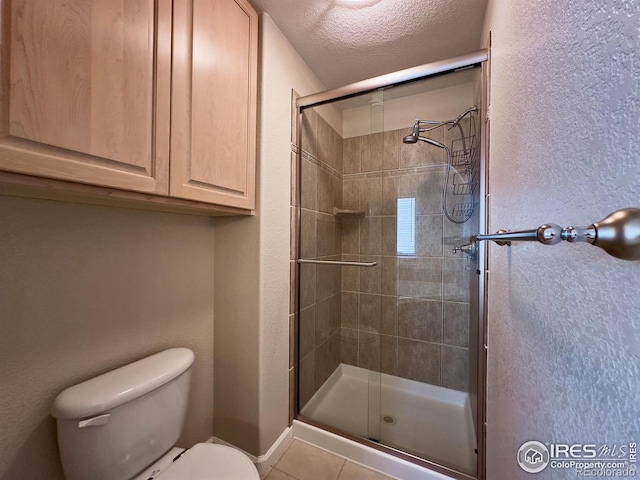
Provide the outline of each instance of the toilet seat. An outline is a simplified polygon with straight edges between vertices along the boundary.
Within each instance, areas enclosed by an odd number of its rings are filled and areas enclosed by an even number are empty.
[[[208,443],[200,443],[195,445],[190,449],[156,478],[162,480],[259,480],[259,475],[257,469],[248,457],[241,452],[231,447]]]

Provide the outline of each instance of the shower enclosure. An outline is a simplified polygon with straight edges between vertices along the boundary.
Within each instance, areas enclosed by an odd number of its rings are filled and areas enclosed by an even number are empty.
[[[478,246],[469,244],[469,236],[479,233],[484,210],[481,205],[484,172],[481,157],[482,68],[471,68],[305,106],[299,109],[297,157],[296,259],[297,403],[296,416],[301,420],[459,478],[477,477],[479,429],[482,421],[478,402],[482,360],[481,274]]]

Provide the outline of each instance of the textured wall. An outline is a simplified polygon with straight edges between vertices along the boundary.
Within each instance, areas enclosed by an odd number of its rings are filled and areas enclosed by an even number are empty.
[[[231,342],[223,353],[215,351],[216,372],[232,367],[234,373],[215,380],[215,434],[257,456],[265,453],[288,425],[289,381],[289,282],[291,122],[291,102],[292,88],[302,95],[322,91],[323,87],[268,16],[261,15],[257,193],[257,210],[255,218],[219,220],[216,226],[216,303],[216,321],[216,345],[226,341]],[[243,420],[247,419],[242,432],[232,428]],[[223,331],[217,328],[223,318],[225,322]]]
[[[491,93],[490,222],[487,230],[531,228],[546,222],[587,225],[622,207],[640,207],[640,41],[640,2],[613,0],[557,1],[493,0],[490,4],[485,27],[493,32]],[[525,440],[595,443],[640,440],[640,263],[620,261],[592,246],[564,244],[552,247],[521,243],[508,248],[490,245],[488,324],[489,328],[487,478],[533,478],[519,469],[515,460],[517,450]],[[575,474],[547,469],[534,478],[573,478]]]
[[[0,479],[63,479],[56,443],[55,421],[49,416],[50,407],[57,394],[71,385],[170,347],[181,346],[191,348],[195,353],[189,409],[184,434],[177,444],[187,446],[211,437],[213,418],[213,253],[214,229],[210,218],[14,198],[0,196],[0,376],[2,388],[0,399]]]

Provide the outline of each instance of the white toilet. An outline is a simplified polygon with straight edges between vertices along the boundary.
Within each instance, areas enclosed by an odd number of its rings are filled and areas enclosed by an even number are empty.
[[[51,413],[57,420],[59,449],[66,480],[147,480],[151,479],[172,480],[259,480],[257,469],[246,455],[231,447],[200,442],[188,450],[173,448],[182,431],[187,407],[190,379],[190,368],[194,359],[193,351],[185,348],[173,348],[156,354],[71,387],[59,394],[52,407]]]

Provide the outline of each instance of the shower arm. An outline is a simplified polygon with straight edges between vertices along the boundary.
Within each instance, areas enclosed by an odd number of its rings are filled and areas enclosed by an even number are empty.
[[[512,232],[501,230],[494,234],[482,234],[471,237],[471,243],[474,244],[480,241],[490,240],[501,246],[510,246],[512,241],[537,241],[546,245],[554,245],[559,243],[563,240],[570,242],[586,242],[601,248],[614,257],[626,260],[640,260],[640,208],[626,208],[614,212],[602,220],[587,227],[569,227],[563,228],[554,224],[544,224],[536,229]]]
[[[449,125],[449,129],[456,127],[463,118],[469,114],[478,110],[476,106],[469,108],[452,120],[443,121],[423,120],[416,118],[416,123],[418,124],[420,133],[424,133],[438,128],[445,125]],[[421,128],[422,125],[432,125],[426,128]]]

